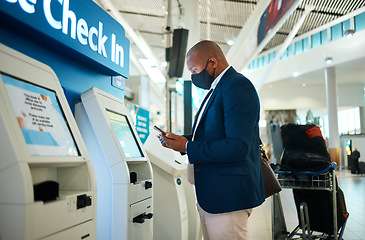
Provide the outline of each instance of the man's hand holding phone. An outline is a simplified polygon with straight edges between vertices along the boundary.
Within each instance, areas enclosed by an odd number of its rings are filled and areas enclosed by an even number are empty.
[[[162,129],[155,125],[154,126],[153,128],[161,134],[165,136],[166,134],[166,132],[162,130]]]
[[[185,137],[171,133],[172,132],[164,132],[163,130],[156,126],[154,126],[155,131],[156,130],[160,133],[158,136],[159,139],[161,143],[164,147],[170,148],[176,151],[184,153],[186,152],[186,142],[188,141]]]

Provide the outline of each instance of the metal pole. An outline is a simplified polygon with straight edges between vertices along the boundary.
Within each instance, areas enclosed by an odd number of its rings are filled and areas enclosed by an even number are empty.
[[[170,79],[168,75],[169,63],[169,61],[167,64],[165,77],[166,79],[165,87],[166,101],[166,127],[167,131],[171,131],[171,113],[170,109],[171,101],[169,90],[169,85]],[[167,6],[167,16],[166,35],[166,48],[170,48],[171,46],[171,40],[172,26],[171,28],[172,20],[172,13],[171,15],[172,7],[171,0],[166,0]]]
[[[333,185],[332,189],[333,211],[333,224],[334,236],[334,240],[338,240],[338,238],[337,231],[338,233],[337,224],[337,189],[337,185],[335,173],[335,170],[333,170],[332,173],[332,181]]]

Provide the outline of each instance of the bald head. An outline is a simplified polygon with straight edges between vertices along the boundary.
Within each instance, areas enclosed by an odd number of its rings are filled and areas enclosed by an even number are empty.
[[[229,66],[229,65],[225,57],[223,52],[219,46],[215,43],[211,41],[207,40],[203,40],[192,47],[188,52],[186,57],[187,61],[188,69],[194,74],[193,70],[197,73],[204,69],[208,61],[212,62],[212,66],[215,70],[214,77],[218,76],[221,72]],[[199,69],[195,71],[194,69]]]
[[[227,62],[225,57],[224,54],[219,46],[215,43],[211,41],[207,40],[204,40],[196,44],[189,50],[187,54],[187,58],[188,58],[193,54],[197,54],[201,56],[202,58],[207,59],[211,57],[213,57],[223,62]]]

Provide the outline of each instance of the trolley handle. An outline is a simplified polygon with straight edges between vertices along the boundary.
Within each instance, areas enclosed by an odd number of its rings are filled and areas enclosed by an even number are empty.
[[[322,174],[328,171],[336,170],[337,168],[337,164],[334,162],[332,162],[331,164],[324,169],[320,171],[316,172],[310,171],[301,171],[297,172],[287,171],[274,171],[276,175],[277,174],[288,174],[293,175],[291,174],[298,175],[309,175]]]

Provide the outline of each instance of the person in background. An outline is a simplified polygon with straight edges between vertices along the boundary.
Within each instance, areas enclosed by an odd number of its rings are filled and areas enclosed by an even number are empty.
[[[205,40],[198,43],[187,52],[187,66],[191,74],[192,82],[198,87],[209,91],[202,103],[195,120],[191,134],[181,136],[168,132],[164,135],[159,135],[160,140],[164,146],[188,155],[189,163],[193,164],[194,178],[197,200],[197,206],[200,216],[204,240],[212,240],[219,239],[230,240],[247,239],[247,221],[254,208],[262,204],[265,199],[263,182],[260,165],[260,152],[259,123],[260,108],[259,99],[254,86],[249,80],[229,65],[220,47],[214,42]]]
[[[354,148],[351,155],[352,162],[352,166],[351,173],[358,174],[360,174],[359,163],[360,153],[354,146]]]

